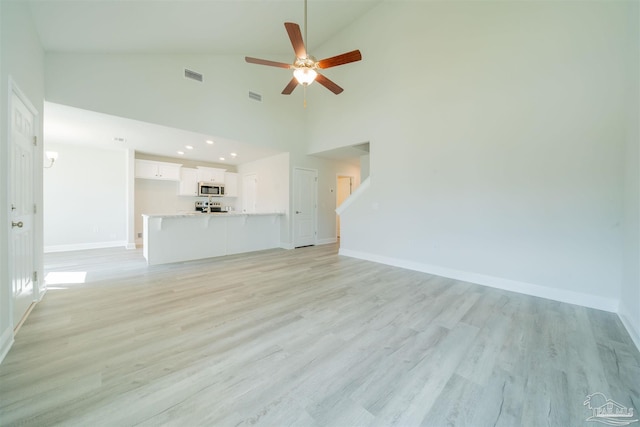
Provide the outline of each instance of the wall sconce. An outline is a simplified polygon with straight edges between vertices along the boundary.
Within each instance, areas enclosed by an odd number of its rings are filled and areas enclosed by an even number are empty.
[[[58,152],[52,151],[46,151],[45,154],[47,161],[49,161],[50,162],[48,166],[44,166],[44,168],[51,168],[58,157]]]

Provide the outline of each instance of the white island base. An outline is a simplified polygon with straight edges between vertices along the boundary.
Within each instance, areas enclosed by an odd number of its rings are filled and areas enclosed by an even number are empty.
[[[280,247],[280,225],[282,214],[275,213],[242,214],[232,213],[160,215],[143,215],[143,254],[149,265],[161,264],[208,258]]]

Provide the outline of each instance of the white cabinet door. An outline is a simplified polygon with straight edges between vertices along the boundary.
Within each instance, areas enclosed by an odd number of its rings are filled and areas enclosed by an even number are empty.
[[[176,164],[166,163],[162,163],[158,162],[158,179],[176,181],[180,181],[180,174],[181,166]]]
[[[138,159],[137,158],[135,168],[135,174],[136,178],[163,180],[180,181],[180,174],[181,164],[170,163]]]
[[[197,175],[197,170],[190,168],[181,168],[180,175],[181,173],[178,195],[187,196],[198,196],[198,189],[197,184],[198,180]]]
[[[207,182],[224,183],[225,175],[225,169],[212,168],[208,167],[201,167],[197,167],[198,181]]]
[[[153,162],[148,162],[140,160],[136,160],[135,165],[135,174],[136,178],[156,179],[157,173],[157,165]]]
[[[225,190],[225,197],[238,197],[238,173],[226,172],[224,176]]]

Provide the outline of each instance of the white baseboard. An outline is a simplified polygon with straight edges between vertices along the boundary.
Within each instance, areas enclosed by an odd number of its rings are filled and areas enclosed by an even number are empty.
[[[5,329],[0,337],[0,364],[3,360],[8,353],[14,342],[14,336],[13,331],[10,326],[9,328]]]
[[[447,268],[373,254],[341,248],[338,254],[346,256],[394,266],[472,283],[552,300],[617,313],[619,308],[619,301],[616,299],[549,287],[497,277]]]
[[[44,253],[60,252],[75,251],[79,250],[96,249],[104,248],[121,247],[125,247],[129,250],[129,244],[125,241],[110,241],[106,242],[98,242],[79,244],[62,245],[44,246]],[[135,247],[131,248],[135,250]]]
[[[635,325],[631,317],[627,312],[622,303],[619,311],[618,316],[622,323],[639,351],[640,351],[640,330],[637,329],[640,327],[640,325]]]
[[[128,250],[133,250],[137,248],[137,245],[134,243],[127,243],[125,247]]]
[[[332,244],[337,242],[337,238],[333,237],[335,238],[331,238],[321,239],[316,240],[315,245],[319,245]],[[295,248],[295,246],[291,243],[289,243],[281,242],[279,247],[283,249],[285,249],[290,250]]]
[[[38,293],[37,298],[35,302],[41,302],[44,297],[47,291],[46,284],[43,279],[42,283],[42,287],[39,286],[38,289]]]
[[[332,244],[337,242],[337,238],[335,237],[332,238],[318,239],[316,243],[317,245]]]

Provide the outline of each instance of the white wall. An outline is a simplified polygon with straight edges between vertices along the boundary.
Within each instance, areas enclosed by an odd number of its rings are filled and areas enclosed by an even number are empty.
[[[242,56],[187,55],[95,54],[68,54],[46,53],[46,96],[49,101],[109,114],[188,130],[287,151],[298,147],[296,135],[302,134],[304,112],[301,99],[302,90],[287,98],[279,94],[289,79],[287,72],[281,69],[247,64]],[[200,83],[184,78],[184,67],[204,74],[204,82]],[[247,97],[250,90],[263,94],[263,102],[254,102]]]
[[[364,61],[339,68],[329,76],[346,88],[341,97],[319,96],[309,107],[310,150],[316,152],[370,140],[371,188],[342,217],[342,248],[355,255],[615,311],[621,295],[624,152],[626,130],[626,96],[630,81],[637,78],[625,59],[639,48],[629,29],[637,23],[637,5],[627,2],[384,2],[323,47],[323,54],[360,47]]]
[[[179,182],[175,181],[167,181],[135,178],[135,217],[136,245],[142,244],[142,238],[137,236],[143,232],[143,224],[142,215],[145,214],[151,215],[156,214],[175,214],[195,211],[195,202],[198,198],[191,196],[178,196]]]
[[[51,168],[44,170],[44,246],[45,252],[86,249],[102,247],[127,246],[127,152],[123,150],[108,150],[85,146],[66,144],[47,144],[46,149],[59,152],[59,157]]]
[[[256,204],[256,212],[288,212],[289,190],[289,178],[288,174],[289,166],[289,153],[284,153],[273,156],[252,162],[245,163],[238,166],[240,200],[242,197],[242,178],[249,174],[256,174],[258,181],[257,185]]]
[[[368,154],[360,156],[360,180],[363,181],[367,179],[369,177],[370,173],[370,156],[371,155]]]
[[[282,246],[286,246],[290,242],[287,224],[289,220],[289,197],[290,179],[289,175],[290,163],[290,156],[287,152],[253,162],[249,162],[238,166],[238,181],[239,199],[238,208],[242,207],[243,185],[243,181],[244,177],[250,174],[255,174],[257,179],[256,190],[256,212],[282,212],[286,214],[281,218],[280,230]]]
[[[9,178],[8,160],[9,156],[8,127],[8,97],[10,92],[9,75],[38,111],[37,135],[42,136],[42,117],[44,93],[44,55],[35,30],[28,6],[23,2],[14,2],[0,1],[0,130],[0,174],[1,178],[0,193],[0,223],[8,225],[8,210],[4,208],[10,205],[7,182]],[[12,294],[8,268],[9,238],[7,226],[1,226],[0,231],[0,360],[4,357],[13,340],[12,305]],[[36,240],[35,245],[37,268],[40,277],[44,277],[42,269],[42,213],[37,213],[35,219]],[[35,149],[36,163],[34,180],[36,205],[42,206],[41,164],[42,148],[41,144]],[[44,283],[39,283],[40,291],[44,291]]]
[[[640,113],[640,82],[637,77],[640,73],[640,51],[636,49],[628,55],[628,67],[631,75],[635,75],[636,79],[631,79],[628,94],[628,128],[625,158],[624,214],[623,231],[624,258],[621,294],[620,316],[635,341],[636,345],[640,349],[640,133],[640,125],[639,121]],[[628,16],[635,21],[635,31],[629,34],[632,41],[640,40],[640,25],[638,24],[640,9],[636,3],[634,12]]]

